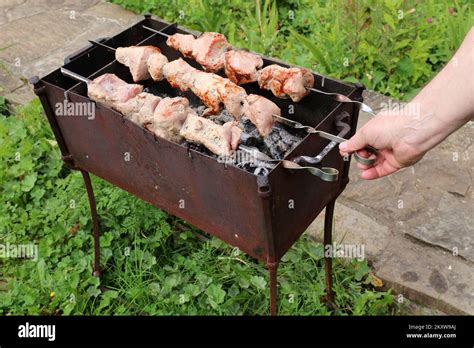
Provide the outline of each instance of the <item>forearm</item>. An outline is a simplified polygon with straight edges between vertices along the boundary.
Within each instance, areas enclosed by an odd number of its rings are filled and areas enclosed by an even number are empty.
[[[459,49],[451,60],[443,69],[407,106],[407,110],[411,110],[408,117],[403,121],[403,126],[406,130],[406,135],[402,141],[417,148],[424,153],[438,144],[453,132],[471,119],[474,115],[474,28],[471,29]]]

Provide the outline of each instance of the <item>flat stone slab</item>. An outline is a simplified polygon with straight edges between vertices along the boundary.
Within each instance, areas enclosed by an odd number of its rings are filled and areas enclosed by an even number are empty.
[[[357,203],[365,207],[372,217],[384,220],[387,226],[391,226],[397,232],[407,234],[424,242],[441,247],[449,251],[457,253],[467,260],[474,262],[474,203],[472,195],[473,186],[472,181],[474,169],[474,123],[470,122],[445,140],[441,145],[429,152],[420,162],[409,168],[387,177],[370,181],[360,179],[355,163],[351,163],[350,182],[342,196],[351,202]],[[362,113],[359,127],[369,120],[368,114]],[[381,104],[374,104],[375,109]],[[368,97],[369,104],[372,98]]]
[[[474,314],[474,275],[472,264],[449,252],[414,242],[395,230],[391,229],[376,219],[362,212],[363,208],[358,205],[349,207],[346,199],[342,198],[336,204],[335,213],[333,242],[340,245],[350,245],[363,246],[365,257],[371,263],[376,275],[397,293],[403,294],[405,297],[429,307],[449,314]],[[318,242],[323,243],[324,212],[312,223],[307,232]]]
[[[88,45],[88,40],[108,36],[112,36],[143,18],[142,16],[134,14],[117,5],[96,0],[71,1],[55,0],[27,1],[10,1],[1,2],[0,9],[0,40],[1,44],[0,57],[3,69],[0,68],[0,84],[4,90],[0,92],[13,102],[22,103],[29,101],[34,95],[26,80],[33,75],[43,76],[62,65],[65,57],[83,47]]]

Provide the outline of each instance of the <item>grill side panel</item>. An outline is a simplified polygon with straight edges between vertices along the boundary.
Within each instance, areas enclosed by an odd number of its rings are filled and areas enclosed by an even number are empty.
[[[120,114],[97,104],[94,120],[79,116],[54,116],[62,133],[75,166],[91,173],[178,217],[182,218],[202,230],[218,237],[227,243],[258,259],[266,261],[268,250],[264,216],[255,176],[237,168],[219,163],[214,159],[181,146],[153,136],[154,135],[124,118]],[[47,98],[51,106],[64,101],[63,89],[45,83]],[[89,98],[69,92],[70,102],[90,102]]]
[[[335,199],[341,194],[348,182],[347,173],[349,162],[342,159],[337,146],[324,157],[321,167],[330,167],[338,169],[340,174],[338,180],[334,182],[327,182],[323,181],[304,170],[287,170],[280,165],[270,173],[270,184],[272,192],[272,203],[271,208],[273,241],[275,258],[280,259],[325,207],[330,202]],[[335,123],[337,116],[344,112],[349,113],[350,117],[343,122],[349,122],[352,128],[356,127],[356,116],[359,110],[351,104],[342,104],[337,108],[316,128],[334,134],[338,133]],[[322,138],[312,133],[298,145],[287,158],[291,159],[300,155],[315,156],[331,141]]]

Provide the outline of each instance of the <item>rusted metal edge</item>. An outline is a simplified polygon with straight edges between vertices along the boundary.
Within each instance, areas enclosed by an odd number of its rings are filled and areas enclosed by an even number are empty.
[[[90,208],[93,226],[94,253],[93,270],[93,275],[97,277],[101,277],[102,273],[100,266],[100,236],[99,221],[97,211],[95,198],[89,172],[85,171],[81,169],[80,171],[82,175],[87,192]]]
[[[360,109],[360,105],[353,103],[352,107],[352,111],[350,114],[350,118],[349,124],[353,125],[347,137],[349,139],[356,133]],[[342,171],[342,174],[339,181],[341,189],[344,190],[349,182],[349,180],[350,156],[347,161],[344,161],[344,167]],[[362,83],[358,82],[353,85],[356,87],[354,91],[347,96],[354,100],[363,102],[363,92],[366,88]]]
[[[328,245],[331,246],[332,244],[333,218],[334,214],[335,203],[335,199],[329,202],[326,206],[325,210],[324,233],[324,251]],[[332,277],[332,255],[328,256],[327,257],[326,252],[324,252],[324,262],[325,276],[326,300],[329,306],[334,303],[334,297]]]
[[[270,310],[270,315],[275,316],[278,312],[277,307],[278,301],[277,278],[277,269],[280,261],[276,259],[275,247],[272,226],[272,191],[268,176],[257,176],[258,193],[261,199],[264,218],[264,224],[267,248],[267,259],[266,263],[269,273]]]
[[[75,165],[74,160],[72,156],[69,151],[54,113],[49,102],[45,92],[46,88],[38,76],[35,75],[29,78],[29,83],[33,85],[34,93],[38,96],[45,111],[46,116],[49,122],[61,152],[61,158],[66,164],[69,168],[74,169],[78,169]]]
[[[265,227],[264,225],[268,255],[267,260],[267,264],[279,261],[275,257],[275,247],[273,238],[272,223],[272,211],[271,207],[272,203],[272,192],[268,176],[257,176],[257,180],[258,194],[261,198],[262,206],[265,222]]]

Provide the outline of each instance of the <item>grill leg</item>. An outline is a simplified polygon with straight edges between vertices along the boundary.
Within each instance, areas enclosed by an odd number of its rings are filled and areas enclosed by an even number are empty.
[[[277,285],[277,270],[279,263],[277,262],[268,262],[267,265],[269,271],[270,289],[270,315],[273,316],[277,315],[277,302],[278,298]]]
[[[96,204],[93,190],[90,177],[88,171],[80,170],[85,184],[88,196],[91,213],[93,225],[94,250],[93,275],[99,278],[102,274],[100,267],[100,242],[99,238],[100,236],[98,215],[97,214]]]
[[[326,207],[325,213],[324,232],[324,251],[326,250],[326,246],[332,244],[332,238],[333,218],[334,214],[335,200],[332,200]],[[334,300],[334,295],[332,287],[332,256],[326,257],[326,253],[324,253],[325,278],[326,290],[326,298],[327,302],[332,304]]]

